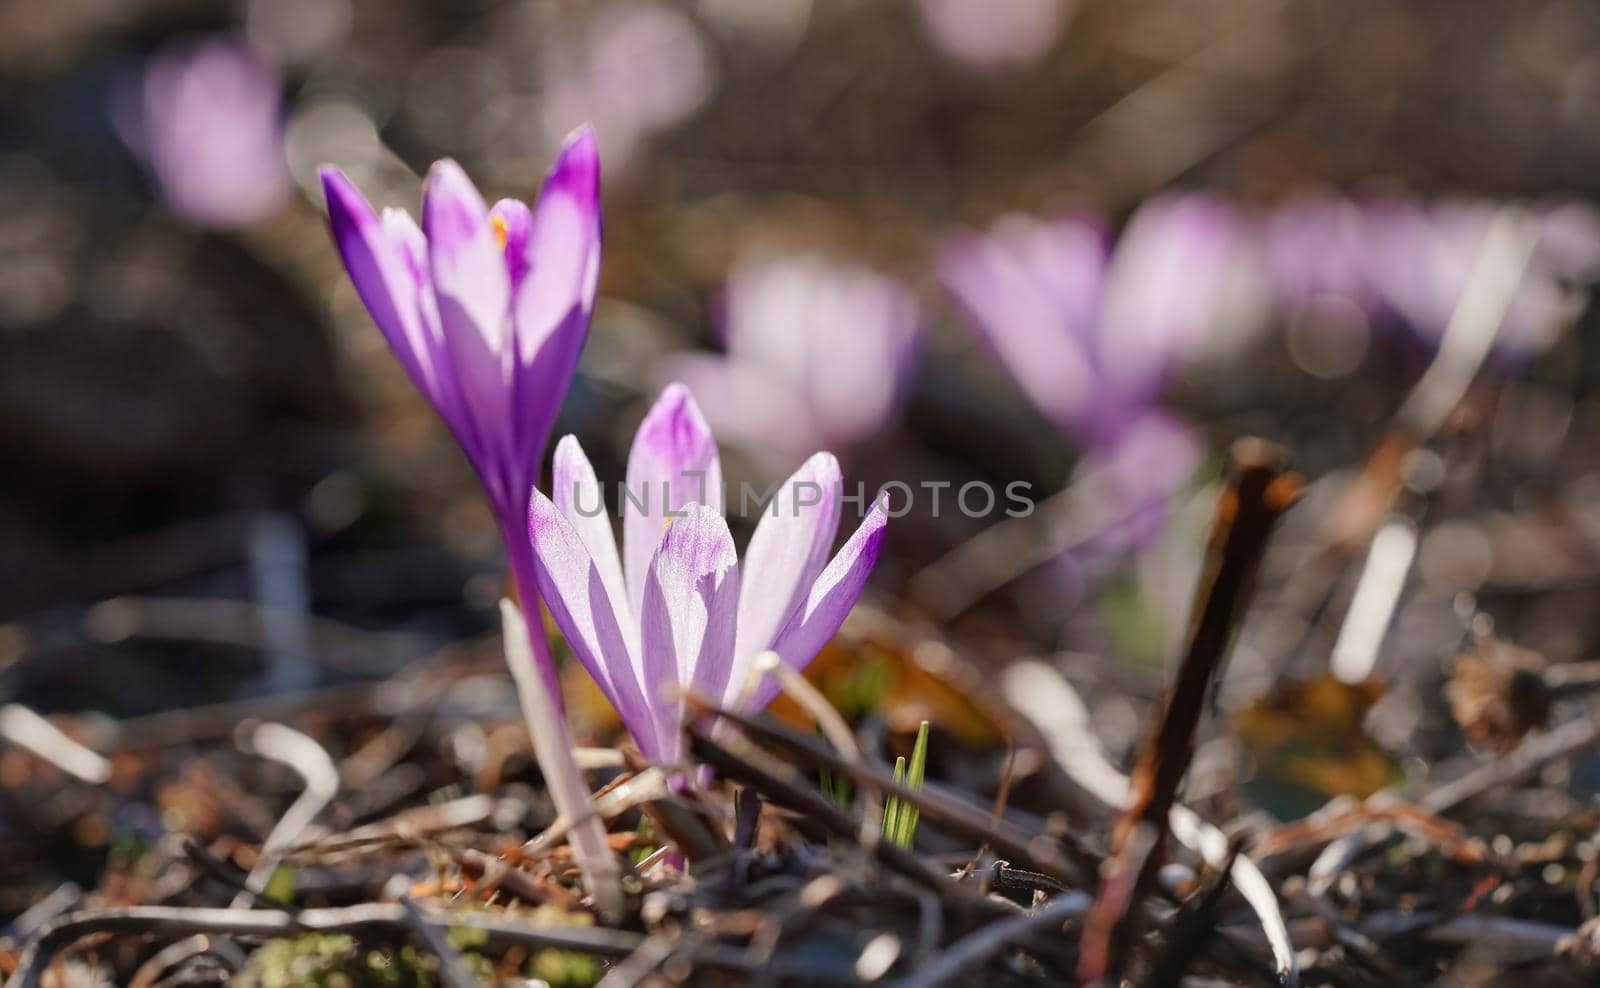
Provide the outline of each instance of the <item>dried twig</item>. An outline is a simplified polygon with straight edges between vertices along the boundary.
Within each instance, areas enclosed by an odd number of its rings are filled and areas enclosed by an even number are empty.
[[[1224,867],[1208,872],[1203,887],[1191,898],[1192,906],[1181,912],[1168,929],[1162,953],[1152,963],[1150,972],[1141,988],[1179,988],[1192,964],[1205,950],[1207,943],[1215,934],[1220,903],[1228,887],[1228,877],[1232,869],[1233,859],[1238,855],[1238,845],[1233,845]]]
[[[111,767],[109,760],[70,737],[45,718],[29,708],[18,703],[9,703],[0,708],[0,736],[40,757],[83,782],[93,785],[103,784],[110,779]]]
[[[1518,781],[1535,773],[1548,763],[1600,744],[1600,718],[1586,717],[1567,723],[1543,736],[1526,741],[1509,755],[1484,765],[1460,778],[1432,789],[1417,801],[1420,806],[1433,814],[1445,814],[1492,788]]]
[[[1251,587],[1252,580],[1274,522],[1300,492],[1300,478],[1284,470],[1282,451],[1260,440],[1240,440],[1232,450],[1232,479],[1219,501],[1187,647],[1165,709],[1132,774],[1132,799],[1113,833],[1113,853],[1100,895],[1086,922],[1079,969],[1079,979],[1091,983],[1117,970],[1137,912],[1131,907],[1159,869],[1177,791],[1192,758],[1194,738],[1209,689]],[[1135,855],[1144,842],[1130,839],[1149,828],[1149,848]]]
[[[478,980],[468,971],[459,953],[449,941],[445,929],[431,920],[408,892],[409,880],[403,875],[396,875],[386,886],[383,895],[401,905],[402,913],[412,932],[436,957],[439,967],[439,975],[446,988],[479,988]]]
[[[764,676],[771,676],[777,680],[783,693],[811,715],[829,742],[848,762],[860,765],[864,759],[849,725],[818,688],[813,685],[797,670],[783,662],[778,653],[768,650],[755,658],[746,690],[752,690]],[[884,796],[869,784],[863,793],[863,825],[862,844],[882,839]]]
[[[1070,892],[1055,897],[1031,912],[1015,915],[992,922],[957,942],[930,962],[897,983],[895,988],[936,988],[953,982],[973,967],[1028,933],[1058,925],[1085,912],[1091,904],[1090,896],[1080,892]]]
[[[336,766],[323,748],[309,737],[282,724],[261,723],[241,732],[241,745],[245,750],[288,766],[301,776],[306,788],[283,814],[261,848],[256,862],[246,878],[245,887],[233,901],[235,907],[243,906],[264,889],[281,858],[339,791],[339,776]]]

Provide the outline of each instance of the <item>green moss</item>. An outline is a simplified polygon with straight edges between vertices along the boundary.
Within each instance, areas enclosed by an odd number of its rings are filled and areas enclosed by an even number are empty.
[[[592,988],[604,975],[604,965],[598,958],[585,953],[553,949],[541,949],[532,954],[523,972],[526,976],[547,981],[552,988]],[[595,921],[590,914],[567,912],[555,905],[543,905],[534,910],[531,919],[539,925],[592,927]]]
[[[234,979],[233,988],[430,988],[438,983],[434,958],[414,946],[361,948],[350,936],[339,934],[308,934],[268,941],[252,955],[248,964]],[[467,951],[462,957],[469,971],[486,984],[493,981],[494,971],[490,959]],[[452,931],[452,940],[486,943],[487,935],[475,930]]]
[[[425,950],[410,944],[397,947],[362,945],[344,934],[309,934],[270,940],[257,950],[232,983],[233,988],[430,988],[439,984],[436,959]],[[524,965],[522,974],[548,982],[552,988],[592,988],[604,974],[604,964],[598,958],[579,952],[547,949],[533,951]],[[489,932],[471,927],[451,927],[446,935],[470,972],[486,985],[496,981],[495,962],[478,952],[489,945]],[[548,904],[536,909],[526,917],[542,926],[593,926],[593,917],[586,913],[569,912]]]

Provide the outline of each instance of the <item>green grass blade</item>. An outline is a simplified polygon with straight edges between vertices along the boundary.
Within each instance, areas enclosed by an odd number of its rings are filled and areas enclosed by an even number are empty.
[[[885,839],[898,843],[898,821],[903,808],[900,800],[892,795],[885,800],[882,832]],[[893,781],[897,783],[903,783],[906,770],[906,759],[902,756],[897,759],[893,775]]]
[[[920,790],[924,783],[929,736],[929,721],[922,721],[919,728],[912,755],[905,774],[905,785],[911,790]],[[905,804],[897,815],[899,834],[896,841],[901,847],[912,848],[920,811],[915,805]]]

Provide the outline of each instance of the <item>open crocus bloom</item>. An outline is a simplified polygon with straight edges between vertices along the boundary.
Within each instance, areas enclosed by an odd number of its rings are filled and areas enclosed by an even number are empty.
[[[681,756],[683,704],[679,692],[686,688],[724,705],[754,711],[767,705],[779,689],[769,678],[749,691],[745,685],[754,656],[771,649],[793,668],[803,669],[838,629],[860,593],[880,551],[887,517],[881,499],[830,562],[827,558],[839,525],[843,498],[838,464],[828,452],[814,454],[780,489],[767,506],[745,552],[742,573],[728,525],[720,509],[721,471],[714,439],[688,389],[676,384],[667,387],[641,424],[631,448],[623,497],[623,542],[620,556],[595,474],[576,439],[569,435],[556,446],[552,499],[534,491],[528,525],[541,588],[552,615],[578,657],[606,695],[645,755],[663,763]]]
[[[403,210],[387,209],[380,217],[339,170],[325,166],[322,173],[333,234],[356,290],[411,378],[449,426],[481,478],[501,528],[520,595],[526,605],[535,599],[534,560],[523,530],[527,501],[534,487],[550,431],[577,364],[593,308],[600,260],[599,165],[592,134],[584,128],[570,138],[545,182],[534,209],[509,199],[488,207],[464,172],[451,160],[440,161],[431,169],[425,187],[421,228]]]

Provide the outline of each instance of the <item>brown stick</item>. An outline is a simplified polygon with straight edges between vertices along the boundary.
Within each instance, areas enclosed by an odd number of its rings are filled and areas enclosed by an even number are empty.
[[[1296,499],[1302,486],[1298,476],[1285,470],[1282,450],[1258,439],[1241,439],[1231,449],[1232,480],[1218,502],[1186,650],[1154,735],[1149,739],[1131,777],[1134,798],[1113,832],[1112,855],[1105,868],[1100,893],[1086,921],[1078,974],[1081,981],[1091,983],[1117,971],[1138,910],[1133,908],[1163,862],[1170,811],[1193,755],[1194,739],[1210,684],[1229,643],[1235,623],[1249,596],[1253,577],[1275,520]],[[1148,834],[1147,840],[1132,840],[1135,833]]]

